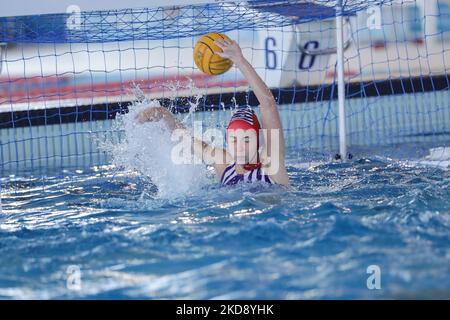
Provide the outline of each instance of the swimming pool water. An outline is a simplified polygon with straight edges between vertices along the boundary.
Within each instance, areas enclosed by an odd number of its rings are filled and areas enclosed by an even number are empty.
[[[297,165],[295,153],[288,156],[288,171],[293,187],[290,191],[279,188],[258,188],[257,193],[245,187],[221,188],[214,181],[191,193],[178,198],[156,198],[156,187],[148,180],[134,173],[105,168],[94,172],[73,174],[65,178],[49,178],[44,182],[39,180],[10,178],[2,180],[2,211],[0,215],[0,297],[25,299],[116,298],[283,299],[437,297],[450,297],[450,176],[449,170],[409,165],[384,159],[361,159],[346,163],[325,163],[307,168]],[[374,265],[379,266],[381,290],[367,288],[367,268]],[[77,286],[71,285],[75,274]]]

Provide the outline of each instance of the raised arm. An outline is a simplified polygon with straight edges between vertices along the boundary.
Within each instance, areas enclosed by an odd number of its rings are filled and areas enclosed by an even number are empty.
[[[245,58],[240,47],[235,41],[220,40],[215,42],[222,50],[222,52],[215,52],[220,56],[231,59],[245,77],[252,88],[260,104],[260,109],[262,125],[263,129],[267,129],[267,137],[265,149],[262,156],[270,150],[278,150],[279,168],[278,173],[274,175],[278,183],[289,184],[285,167],[285,143],[282,125],[281,121],[275,100],[271,91],[257,73],[253,67]],[[273,141],[270,138],[272,133],[271,130],[277,130],[279,135],[278,141]],[[272,148],[272,143],[278,143],[277,148]]]

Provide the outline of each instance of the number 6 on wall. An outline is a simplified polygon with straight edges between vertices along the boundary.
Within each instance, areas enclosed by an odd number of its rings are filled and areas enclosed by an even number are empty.
[[[301,54],[298,66],[299,69],[304,70],[310,69],[314,64],[316,56],[317,55],[308,53],[309,50],[316,49],[320,46],[318,41],[308,41],[301,47],[300,45]],[[266,69],[272,70],[277,69],[277,54],[274,48],[276,48],[276,39],[272,37],[267,37],[265,41],[265,65]]]
[[[277,68],[277,58],[276,51],[269,49],[269,44],[270,42],[272,47],[276,47],[276,42],[275,38],[271,37],[267,37],[265,41],[265,53],[266,69],[270,69],[272,70]]]
[[[302,51],[299,63],[298,68],[302,70],[310,69],[313,66],[316,56],[315,54],[309,54],[307,50],[316,49],[320,46],[318,41],[309,41],[304,44],[303,48],[299,47],[305,50],[300,50]],[[305,61],[307,57],[311,57],[309,60],[309,64],[305,66]]]

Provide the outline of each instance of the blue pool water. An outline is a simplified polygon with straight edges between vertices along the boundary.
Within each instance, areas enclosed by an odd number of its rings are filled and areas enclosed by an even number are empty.
[[[279,188],[251,190],[243,187],[222,189],[212,180],[196,190],[179,197],[157,197],[156,187],[147,179],[128,171],[100,169],[93,173],[74,173],[65,178],[49,178],[45,181],[25,179],[3,179],[2,211],[0,215],[0,298],[57,298],[130,298],[273,299],[450,297],[450,174],[448,170],[407,164],[384,159],[361,159],[346,163],[325,163],[309,167],[298,166],[295,152],[288,156],[288,169],[293,188],[289,191]],[[367,285],[367,268],[372,265],[379,266],[381,290],[368,290]]]

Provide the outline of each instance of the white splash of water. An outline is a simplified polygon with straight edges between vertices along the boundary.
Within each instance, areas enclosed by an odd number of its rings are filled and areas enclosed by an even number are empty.
[[[122,115],[118,115],[111,130],[115,132],[119,131],[123,132],[123,137],[120,142],[103,143],[103,149],[111,154],[112,158],[112,164],[117,167],[132,171],[137,171],[149,178],[154,185],[158,188],[157,197],[167,199],[172,199],[199,192],[202,187],[212,182],[204,164],[177,164],[172,161],[171,156],[172,148],[177,142],[172,142],[170,137],[170,132],[163,121],[140,124],[136,122],[135,117],[143,110],[150,107],[159,107],[160,103],[156,100],[149,101],[139,94],[135,96],[140,97],[138,102],[129,107],[129,113]]]

